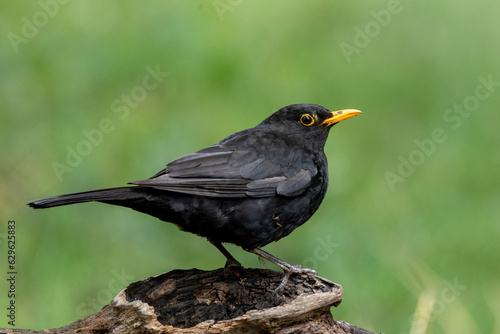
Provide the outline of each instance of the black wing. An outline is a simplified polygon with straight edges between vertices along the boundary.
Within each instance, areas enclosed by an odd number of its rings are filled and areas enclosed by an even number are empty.
[[[195,153],[184,156],[168,164],[166,168],[151,178],[146,180],[131,182],[133,184],[193,195],[199,195],[213,197],[229,197],[233,198],[252,197],[269,197],[278,194],[285,196],[295,196],[303,192],[310,183],[312,178],[317,172],[304,169],[294,169],[288,166],[283,166],[269,158],[259,157],[255,149],[241,150],[229,150],[219,145],[215,145]]]

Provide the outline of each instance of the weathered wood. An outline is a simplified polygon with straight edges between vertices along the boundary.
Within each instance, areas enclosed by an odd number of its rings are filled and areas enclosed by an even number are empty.
[[[44,330],[45,333],[188,333],[275,333],[280,334],[303,333],[356,333],[365,334],[374,333],[340,321],[334,320],[330,312],[331,306],[338,306],[342,300],[343,290],[341,286],[317,276],[303,274],[291,276],[283,291],[273,295],[273,291],[281,281],[282,273],[269,270],[232,267],[225,271],[221,269],[212,271],[190,270],[176,270],[131,284],[114,298],[111,303],[98,312],[61,328]],[[15,329],[8,332],[29,333],[33,331]]]

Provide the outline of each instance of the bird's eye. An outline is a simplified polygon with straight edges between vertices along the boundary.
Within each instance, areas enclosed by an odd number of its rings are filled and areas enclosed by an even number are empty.
[[[314,124],[314,118],[309,114],[305,114],[301,116],[300,120],[301,124],[305,125],[306,126],[310,126]]]

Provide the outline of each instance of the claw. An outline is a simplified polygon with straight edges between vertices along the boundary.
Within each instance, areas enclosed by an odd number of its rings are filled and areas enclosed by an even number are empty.
[[[227,260],[224,267],[224,273],[232,268],[241,268],[243,267],[238,261],[233,258],[234,259],[227,259]]]
[[[291,274],[290,272],[286,272],[285,270],[283,278],[281,282],[278,287],[274,290],[273,289],[272,295],[274,295],[278,292],[282,290],[286,284]]]
[[[244,249],[247,251],[255,254],[275,264],[284,270],[284,275],[282,280],[278,287],[273,291],[273,295],[282,290],[286,284],[291,274],[296,273],[303,273],[316,275],[317,274],[315,270],[304,268],[300,265],[293,265],[289,264],[258,248],[252,249]]]
[[[225,256],[227,260],[224,267],[224,272],[225,272],[232,267],[242,267],[242,266],[224,247],[220,242],[215,241],[210,238],[208,238],[209,242],[213,244],[220,252]]]

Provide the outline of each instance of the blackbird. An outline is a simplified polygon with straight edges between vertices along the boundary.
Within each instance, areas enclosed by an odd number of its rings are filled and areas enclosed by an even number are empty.
[[[295,104],[281,108],[255,127],[237,132],[214,145],[194,153],[183,156],[168,164],[165,168],[149,179],[131,182],[132,186],[103,189],[44,198],[31,201],[27,204],[36,209],[93,201],[126,207],[177,225],[180,229],[206,238],[222,252],[227,259],[226,266],[240,265],[221,243],[231,243],[272,262],[284,270],[284,277],[276,292],[283,287],[292,273],[316,273],[312,270],[287,263],[258,248],[282,238],[307,221],[318,208],[326,193],[328,184],[328,170],[324,147],[330,128],[339,122],[362,112],[351,109],[332,112],[321,106],[313,104]]]

